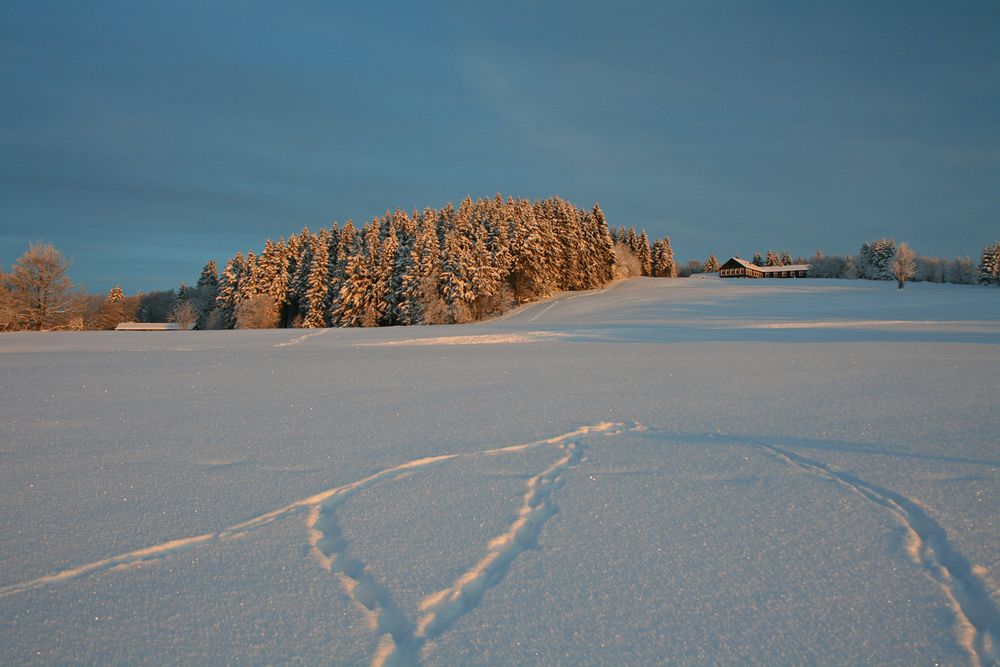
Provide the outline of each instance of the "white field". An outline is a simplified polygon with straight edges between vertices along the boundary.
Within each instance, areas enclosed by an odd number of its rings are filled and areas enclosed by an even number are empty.
[[[25,334],[0,335],[0,509],[0,661],[4,664],[421,664],[425,665],[798,664],[997,665],[1000,657],[1000,290],[993,288],[814,280],[743,282],[703,278],[629,280],[597,293],[565,294],[482,325],[361,330]]]

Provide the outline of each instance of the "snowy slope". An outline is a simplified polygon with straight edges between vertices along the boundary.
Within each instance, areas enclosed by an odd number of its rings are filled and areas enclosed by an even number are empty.
[[[1000,290],[975,287],[817,280],[728,282],[710,276],[683,280],[634,279],[594,293],[564,294],[479,325],[358,330],[46,334],[0,335],[0,399],[3,538],[0,544],[0,653],[4,664],[568,664],[998,664],[1000,633]]]

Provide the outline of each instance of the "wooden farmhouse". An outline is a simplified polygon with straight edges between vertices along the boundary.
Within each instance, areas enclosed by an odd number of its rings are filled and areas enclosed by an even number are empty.
[[[719,274],[721,278],[805,278],[810,268],[810,264],[795,264],[780,266],[759,266],[737,257],[733,257],[720,267]]]

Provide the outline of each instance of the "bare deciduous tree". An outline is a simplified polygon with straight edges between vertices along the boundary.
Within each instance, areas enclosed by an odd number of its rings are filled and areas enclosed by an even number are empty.
[[[279,313],[273,299],[267,293],[262,293],[238,304],[236,308],[236,314],[237,328],[248,329],[273,328],[277,326]]]
[[[642,266],[637,256],[627,244],[619,242],[614,246],[615,268],[615,279],[627,278],[642,275]]]
[[[18,318],[27,328],[41,331],[61,324],[73,304],[72,284],[66,274],[69,264],[63,258],[60,252],[51,244],[29,244],[29,248],[15,263],[8,279],[12,294],[18,310]]]
[[[896,249],[895,255],[890,265],[890,269],[898,284],[898,289],[903,289],[906,281],[912,279],[916,272],[916,253],[903,241]]]
[[[177,324],[181,330],[186,330],[196,323],[198,318],[198,310],[187,300],[176,302],[170,313],[170,319]]]

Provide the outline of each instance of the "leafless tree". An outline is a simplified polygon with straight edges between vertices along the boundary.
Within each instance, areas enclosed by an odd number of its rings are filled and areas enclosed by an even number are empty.
[[[898,289],[903,289],[906,281],[912,279],[916,272],[916,254],[905,242],[901,242],[896,249],[895,255],[890,265],[890,269],[898,284]]]
[[[62,324],[74,302],[71,282],[66,274],[69,264],[52,244],[29,244],[29,248],[15,263],[8,279],[11,291],[18,310],[18,318],[26,328],[39,330],[48,329]]]
[[[267,293],[261,293],[239,304],[236,309],[237,328],[246,329],[273,328],[277,326],[279,314],[273,299]]]
[[[177,301],[170,313],[170,319],[177,324],[181,330],[186,330],[196,323],[198,318],[198,312],[194,305],[188,300]]]
[[[615,278],[618,279],[638,276],[642,276],[642,267],[638,258],[631,248],[625,243],[620,242],[614,245],[615,265]]]

